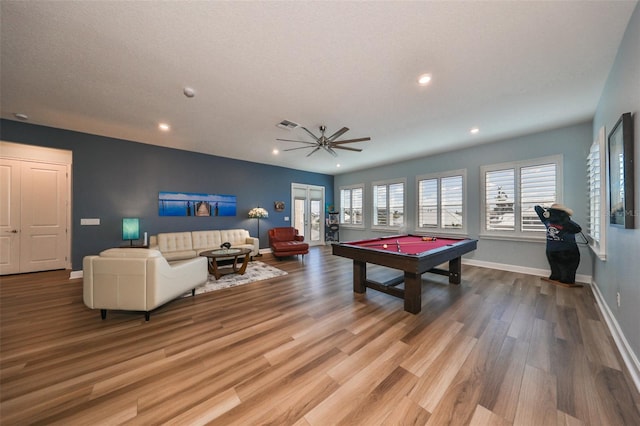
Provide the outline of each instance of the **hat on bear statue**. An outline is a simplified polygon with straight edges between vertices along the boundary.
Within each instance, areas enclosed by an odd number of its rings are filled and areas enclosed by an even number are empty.
[[[573,210],[561,204],[560,204],[555,203],[551,205],[549,209],[562,211],[566,213],[570,216],[573,216]]]

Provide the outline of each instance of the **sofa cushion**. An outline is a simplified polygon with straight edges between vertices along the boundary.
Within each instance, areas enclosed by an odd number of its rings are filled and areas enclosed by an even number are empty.
[[[280,227],[271,229],[269,235],[272,241],[291,241],[295,240],[298,235],[297,229],[290,227]]]
[[[161,233],[157,235],[157,239],[158,249],[162,252],[169,252],[184,251],[193,250],[192,236],[192,232],[178,232],[176,233]]]
[[[190,234],[192,234],[193,249],[200,253],[201,251],[219,248],[224,241],[221,240],[221,232],[218,230],[206,230],[204,231],[194,231]]]
[[[157,250],[148,249],[140,248],[113,248],[102,251],[100,254],[101,257],[120,258],[143,258],[162,257],[162,254]]]
[[[309,245],[307,243],[295,241],[278,241],[276,242],[272,242],[272,249],[277,252],[303,251],[308,250]]]
[[[244,229],[229,229],[227,230],[220,230],[221,243],[225,242],[229,242],[233,245],[247,244],[247,240],[250,236],[248,231]]]

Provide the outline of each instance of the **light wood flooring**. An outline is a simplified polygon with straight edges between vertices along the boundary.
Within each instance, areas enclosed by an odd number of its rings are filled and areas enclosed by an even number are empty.
[[[69,270],[2,277],[0,281],[0,424],[5,425],[46,424],[77,425],[115,424],[314,425],[640,425],[640,400],[595,304],[590,288],[558,288],[536,277],[464,265],[461,286],[447,285],[446,277],[424,274],[422,312],[416,316],[403,311],[403,301],[369,289],[365,296],[352,293],[352,261],[331,255],[330,247],[318,247],[305,257],[279,261],[266,254],[261,260],[288,271],[288,276],[173,301],[153,312],[149,323],[141,313],[111,311],[103,322],[98,311],[86,308],[82,301],[82,280],[68,280]],[[387,274],[389,270],[373,267],[370,276]]]

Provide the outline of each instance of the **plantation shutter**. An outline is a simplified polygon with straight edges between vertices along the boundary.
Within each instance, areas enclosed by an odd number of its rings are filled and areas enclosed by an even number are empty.
[[[377,185],[373,187],[374,198],[373,221],[373,225],[383,226],[388,225],[387,216],[387,185]]]
[[[396,183],[389,185],[389,214],[391,218],[391,222],[390,222],[392,226],[402,226],[404,222],[404,183]]]
[[[419,196],[418,194],[419,212],[419,227],[425,227],[434,228],[438,226],[438,179],[428,179],[419,181],[418,186]]]
[[[363,224],[363,188],[354,188],[352,191],[352,219],[351,224]]]
[[[520,171],[520,199],[521,231],[545,231],[545,226],[540,220],[534,209],[535,205],[549,206],[556,202],[556,164],[551,163],[527,167],[522,167]]]
[[[587,164],[589,187],[589,212],[588,233],[596,242],[600,242],[601,213],[601,160],[600,147],[598,143],[593,143],[587,160]]]
[[[514,214],[515,186],[515,169],[512,168],[503,170],[489,171],[485,173],[485,213],[486,223],[485,225],[487,230],[515,230]]]
[[[449,177],[441,178],[441,198],[442,202],[441,221],[443,228],[462,228],[463,208],[463,181],[462,176],[453,176]]]
[[[351,191],[352,190],[348,189],[341,190],[340,211],[340,223],[351,223]]]

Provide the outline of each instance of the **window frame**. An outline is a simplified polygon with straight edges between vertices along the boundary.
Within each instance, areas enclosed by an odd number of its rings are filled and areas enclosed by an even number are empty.
[[[606,232],[609,215],[607,203],[608,199],[607,194],[607,160],[606,139],[605,126],[600,128],[595,139],[590,148],[587,158],[587,182],[589,190],[589,213],[587,231],[587,235],[589,235],[588,244],[591,249],[601,260],[606,261]],[[599,169],[599,188],[592,188],[596,185],[592,180],[592,172],[591,165],[592,161],[597,161]],[[595,215],[598,215],[599,221],[599,225],[597,226],[598,236],[594,236],[593,229],[593,225],[596,221]],[[594,160],[591,158],[595,147],[597,151],[598,158]],[[598,200],[597,206],[593,206],[594,198]]]
[[[416,184],[415,189],[416,196],[415,211],[415,232],[420,234],[425,233],[431,233],[441,235],[467,235],[468,230],[467,223],[468,214],[467,195],[467,168],[442,172],[430,173],[417,176],[415,180]],[[444,228],[442,222],[442,179],[458,176],[462,177],[462,228]],[[421,227],[419,223],[420,219],[420,182],[424,180],[437,180],[437,202],[436,206],[437,210],[437,225],[434,227]]]
[[[509,162],[486,165],[480,166],[481,205],[480,218],[481,222],[480,233],[480,237],[487,239],[505,239],[537,241],[542,241],[546,240],[546,232],[538,231],[521,231],[522,225],[521,210],[522,206],[521,197],[521,169],[549,164],[555,164],[556,168],[556,198],[555,203],[561,203],[563,199],[563,154],[555,155],[531,159]],[[514,169],[514,230],[488,230],[486,226],[486,208],[487,204],[486,195],[486,173],[494,171],[505,170]]]
[[[407,224],[407,182],[406,178],[398,178],[372,182],[371,185],[371,193],[372,197],[371,206],[372,215],[371,222],[371,229],[379,231],[399,231],[406,228]],[[376,195],[374,192],[377,186],[387,186],[387,214],[390,218],[389,193],[389,185],[402,184],[403,186],[403,224],[398,226],[384,225],[378,225],[374,224],[374,220],[375,216],[374,211],[376,207]]]
[[[339,187],[339,195],[340,205],[338,210],[339,212],[339,223],[342,228],[365,229],[365,213],[366,199],[365,186],[362,182],[361,184],[347,185]],[[342,195],[343,191],[348,190],[350,191],[351,206],[353,206],[353,189],[360,189],[362,193],[362,220],[360,224],[356,224],[345,222],[343,222],[342,205]]]

